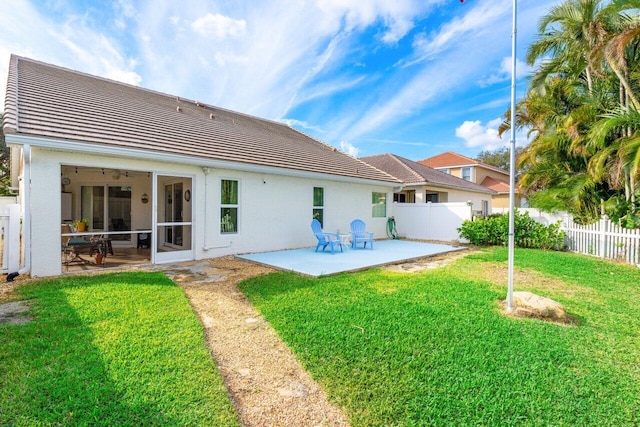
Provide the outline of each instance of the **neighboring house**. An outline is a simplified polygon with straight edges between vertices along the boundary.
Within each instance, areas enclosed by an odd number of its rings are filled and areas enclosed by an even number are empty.
[[[309,225],[313,217],[319,218],[326,230],[348,229],[351,219],[360,218],[366,222],[368,230],[384,236],[393,192],[401,183],[395,178],[283,124],[132,86],[12,55],[10,62],[3,125],[7,143],[11,148],[13,186],[19,189],[19,200],[23,210],[25,272],[35,277],[61,274],[61,224],[80,218],[88,218],[89,232],[112,237],[115,251],[120,246],[136,247],[140,235],[150,239],[152,263],[192,260],[233,254],[306,247],[316,244]]]
[[[491,189],[471,182],[393,154],[383,154],[359,158],[363,161],[399,179],[403,185],[394,194],[394,201],[401,203],[424,203],[469,202],[473,204],[473,210],[482,215],[490,214],[492,208],[491,203],[492,197],[496,193]]]
[[[438,170],[477,184],[496,192],[492,198],[492,202],[493,208],[509,208],[509,172],[502,169],[470,158],[453,152],[446,152],[417,162],[419,163]],[[520,197],[516,187],[516,192],[515,207],[525,206],[525,201]]]

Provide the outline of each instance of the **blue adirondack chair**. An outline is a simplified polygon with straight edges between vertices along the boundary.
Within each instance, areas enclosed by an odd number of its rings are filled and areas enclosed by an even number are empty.
[[[323,251],[324,251],[327,246],[330,246],[331,253],[334,254],[335,247],[339,247],[341,252],[343,251],[342,245],[339,236],[335,233],[327,233],[323,231],[320,223],[317,219],[313,219],[311,223],[311,228],[315,235],[318,241],[315,251],[316,253],[321,246]]]
[[[367,249],[366,248],[368,242],[370,245],[370,249],[373,250],[373,237],[374,233],[365,231],[365,223],[359,219],[355,219],[350,223],[352,240],[352,247],[356,250],[358,242],[364,244],[363,248]]]

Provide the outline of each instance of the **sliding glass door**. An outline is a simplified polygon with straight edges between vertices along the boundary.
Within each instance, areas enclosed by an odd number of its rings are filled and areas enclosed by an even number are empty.
[[[173,224],[182,223],[183,219],[183,182],[178,182],[176,183],[164,184],[165,203],[164,212],[164,222]],[[183,225],[173,225],[171,226],[167,226],[166,231],[164,234],[165,240],[164,245],[170,246],[176,248],[183,248]]]
[[[95,185],[81,186],[81,217],[88,219],[89,231],[116,231],[120,232],[127,231],[131,231],[131,198],[132,190],[131,186]],[[117,241],[131,243],[131,234],[116,234],[111,236],[113,241]]]

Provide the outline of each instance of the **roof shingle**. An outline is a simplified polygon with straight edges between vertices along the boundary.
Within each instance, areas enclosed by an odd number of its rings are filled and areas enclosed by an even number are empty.
[[[508,176],[509,172],[502,169],[453,152],[445,152],[417,162],[421,164],[433,168],[445,168],[466,166],[470,166],[474,165],[479,166],[504,174]]]
[[[447,188],[486,193],[494,193],[494,191],[474,183],[437,170],[394,154],[384,154],[371,156],[361,158],[361,160],[397,178],[405,184],[410,185],[428,185]]]
[[[500,180],[488,176],[482,181],[481,185],[485,187],[489,188],[499,193],[508,193],[510,188],[509,183],[504,181]]]
[[[4,132],[87,143],[102,146],[140,149],[160,153],[186,155],[205,160],[225,161],[394,183],[396,179],[336,149],[284,124],[129,85],[12,55],[9,68],[3,125]]]

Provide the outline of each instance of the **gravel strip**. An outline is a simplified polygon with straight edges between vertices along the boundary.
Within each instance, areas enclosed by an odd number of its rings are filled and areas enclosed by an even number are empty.
[[[249,277],[269,273],[272,269],[232,257],[223,257],[162,267],[163,271],[184,289],[205,329],[207,342],[229,391],[233,403],[243,426],[349,426],[348,420],[341,411],[328,402],[326,394],[304,369],[292,353],[236,286],[238,282]]]

